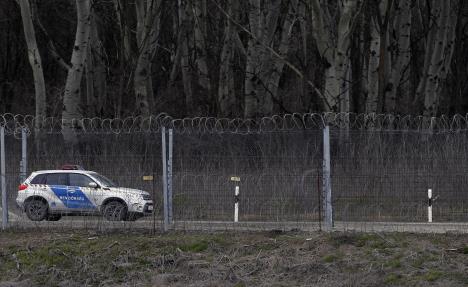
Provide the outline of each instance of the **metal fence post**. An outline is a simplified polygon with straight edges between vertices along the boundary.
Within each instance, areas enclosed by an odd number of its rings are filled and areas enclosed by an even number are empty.
[[[0,127],[0,178],[1,184],[0,184],[2,195],[2,230],[6,230],[8,226],[8,213],[7,192],[6,187],[5,164],[5,131],[4,127]]]
[[[172,224],[173,218],[173,204],[172,206],[173,198],[173,194],[172,173],[172,169],[173,147],[173,129],[169,129],[168,131],[169,135],[168,144],[168,150],[167,171],[167,185],[168,207],[168,220],[169,224]]]
[[[167,179],[167,171],[166,150],[166,131],[165,127],[162,127],[161,131],[162,141],[162,153],[163,175],[163,196],[164,224],[164,231],[168,230],[169,223],[168,210],[168,200]]]
[[[332,205],[331,182],[331,171],[330,148],[330,133],[329,126],[325,126],[323,133],[323,187],[324,199],[325,221],[325,231],[331,231],[333,227],[333,216]]]
[[[26,179],[27,175],[27,136],[26,129],[24,128],[22,128],[22,138],[21,136],[22,142],[22,156],[20,164],[20,180],[22,184]]]

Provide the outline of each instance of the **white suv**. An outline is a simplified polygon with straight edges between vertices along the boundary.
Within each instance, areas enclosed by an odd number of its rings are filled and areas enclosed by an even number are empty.
[[[68,167],[66,170],[46,170],[33,172],[19,187],[18,195],[16,201],[20,209],[24,211],[30,220],[35,221],[49,220],[56,221],[60,219],[62,215],[92,215],[101,214],[109,221],[135,220],[153,211],[153,202],[149,193],[140,190],[118,187],[109,179],[95,172],[75,169],[71,171]]]

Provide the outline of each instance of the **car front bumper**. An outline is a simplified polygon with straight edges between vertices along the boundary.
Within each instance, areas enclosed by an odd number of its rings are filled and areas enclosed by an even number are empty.
[[[143,202],[133,203],[131,207],[132,207],[130,211],[132,212],[143,213],[152,213],[154,208],[154,205],[152,201],[145,201],[147,202]]]

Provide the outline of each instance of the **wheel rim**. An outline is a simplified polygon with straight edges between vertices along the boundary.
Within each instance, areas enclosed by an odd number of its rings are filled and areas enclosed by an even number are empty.
[[[44,203],[36,201],[32,201],[28,206],[28,213],[32,219],[40,219],[45,216],[46,211],[46,207]]]

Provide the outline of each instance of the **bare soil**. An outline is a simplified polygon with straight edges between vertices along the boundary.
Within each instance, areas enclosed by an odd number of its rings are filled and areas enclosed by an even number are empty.
[[[0,287],[13,286],[172,286],[393,286],[468,286],[468,238],[464,235],[451,234],[437,235],[405,234],[401,233],[383,234],[348,233],[287,233],[276,231],[257,233],[173,233],[155,235],[140,233],[119,233],[106,234],[91,232],[64,231],[58,232],[31,231],[0,233]]]

